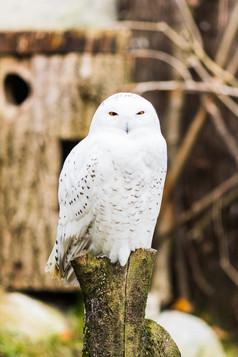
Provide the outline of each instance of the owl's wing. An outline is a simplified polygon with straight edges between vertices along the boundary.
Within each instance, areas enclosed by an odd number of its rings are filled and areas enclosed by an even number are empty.
[[[56,277],[63,278],[69,281],[74,278],[72,268],[70,262],[78,253],[86,247],[89,242],[86,233],[93,219],[92,209],[93,185],[98,161],[96,152],[92,148],[87,137],[74,148],[66,159],[60,175],[58,195],[59,201],[59,218],[57,236],[56,242],[46,266],[46,271],[50,272],[52,277]]]

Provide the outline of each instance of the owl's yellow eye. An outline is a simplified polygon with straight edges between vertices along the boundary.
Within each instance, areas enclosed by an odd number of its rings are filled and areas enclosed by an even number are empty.
[[[111,111],[109,113],[110,116],[114,116],[118,115],[118,113]]]
[[[140,111],[136,114],[138,115],[142,115],[146,112],[143,111]]]

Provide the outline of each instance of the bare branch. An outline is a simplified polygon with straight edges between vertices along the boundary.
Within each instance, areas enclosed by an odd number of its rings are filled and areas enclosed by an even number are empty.
[[[171,41],[172,42],[184,51],[187,51],[191,49],[191,46],[187,40],[186,40],[181,36],[171,27],[166,23],[164,22],[154,22],[132,21],[123,21],[118,24],[118,27],[121,28],[121,24],[127,27],[131,30],[145,31],[160,32],[167,36]]]
[[[161,229],[162,224],[160,225],[159,230],[160,237],[166,236],[173,231],[179,226],[188,222],[200,215],[205,211],[211,207],[214,203],[222,197],[225,202],[225,197],[234,189],[238,188],[238,174],[236,173],[228,179],[222,183],[206,195],[192,205],[191,208],[183,212],[172,222],[164,228]],[[238,195],[238,191],[226,200],[226,205],[230,204],[237,199]],[[193,230],[197,230],[196,226]]]
[[[238,116],[238,105],[232,99],[228,97],[228,93],[229,89],[230,88],[234,89],[236,87],[232,86],[224,86],[227,88],[223,88],[225,92],[226,93],[217,93],[215,92],[217,88],[221,85],[223,86],[223,84],[220,80],[219,78],[213,78],[208,72],[202,65],[198,58],[195,56],[191,56],[189,59],[190,64],[192,65],[194,69],[203,81],[203,82],[207,84],[208,88],[212,88],[214,93],[216,93],[218,98],[222,101],[225,106],[235,115]],[[225,89],[228,89],[227,93]]]
[[[213,74],[215,76],[232,85],[237,85],[238,81],[237,80],[232,74],[225,70],[224,70],[206,54],[202,47],[198,50],[200,51],[196,51],[195,53],[203,64],[206,66],[208,70],[210,70]]]
[[[174,188],[181,173],[185,163],[187,160],[190,154],[206,118],[206,112],[204,108],[200,107],[197,112],[188,130],[184,139],[181,147],[175,159],[174,160],[174,164],[168,173],[166,183],[164,195],[164,199],[168,199]]]
[[[238,187],[238,174],[236,173],[231,177],[218,186],[213,190],[206,195],[201,199],[194,203],[189,210],[184,212],[180,215],[178,220],[180,223],[184,223],[192,219],[210,207],[214,202],[222,197],[229,191],[235,187]]]
[[[235,160],[235,161],[238,166],[238,147],[234,138],[228,130],[223,120],[220,112],[216,105],[213,102],[208,96],[203,96],[202,99],[203,104],[210,115],[215,128],[225,144],[228,150]]]
[[[208,283],[203,275],[201,270],[196,252],[191,242],[187,242],[186,247],[188,251],[187,257],[189,262],[192,273],[195,281],[197,285],[203,292],[209,296],[213,294],[211,293],[214,293],[214,288]]]
[[[225,96],[229,95],[233,97],[238,97],[238,88],[224,85],[219,83],[214,80],[213,82],[198,82],[191,80],[187,80],[186,82],[171,80],[173,81],[156,81],[135,83],[129,84],[128,88],[138,93],[138,94],[142,94],[146,92],[159,90],[164,91],[171,91],[176,90],[185,91],[191,93],[212,93],[218,96],[222,95]],[[237,108],[232,106],[232,111],[235,115],[237,112]],[[224,102],[224,97],[218,98]],[[223,104],[227,104],[225,105],[228,106],[227,102]]]
[[[237,81],[232,74],[222,69],[220,63],[216,61],[214,61],[205,53],[201,37],[200,32],[194,20],[190,10],[185,0],[175,0],[180,10],[180,12],[184,19],[184,23],[189,33],[192,37],[193,50],[195,54],[206,67],[215,75],[219,78],[219,77],[225,81],[231,84],[236,84]],[[230,47],[233,34],[229,31],[226,37],[227,41],[229,39],[227,48],[223,50],[228,51]],[[232,30],[235,25],[237,26],[237,14],[233,15],[229,23],[232,22],[231,26]],[[236,5],[235,11],[237,7]]]
[[[207,70],[202,64],[196,54],[192,54],[194,55],[189,56],[187,60],[188,64],[189,62],[190,67],[192,67],[197,73],[204,82],[209,81],[210,81],[212,77],[211,76]]]
[[[238,117],[238,106],[235,101],[234,101],[229,97],[226,95],[218,95],[218,97],[223,104],[236,116]]]
[[[201,37],[200,32],[194,20],[190,10],[185,0],[175,0],[176,3],[180,10],[180,13],[184,20],[184,23],[189,33],[192,37],[193,42],[197,42],[202,45],[203,42]]]
[[[227,71],[233,74],[234,76],[236,72],[238,67],[238,47],[237,47],[233,56],[228,63],[227,67]]]
[[[209,92],[214,93],[220,95],[220,100],[236,115],[238,109],[236,103],[230,100],[223,97],[229,95],[237,97],[238,95],[238,88],[224,85],[222,82],[217,79],[212,78],[210,74],[207,71],[202,65],[197,56],[193,55],[188,58],[189,65],[193,67],[204,82],[196,82],[192,80],[192,77],[186,66],[179,60],[174,57],[167,54],[163,52],[154,50],[135,50],[130,52],[138,56],[146,58],[154,58],[165,62],[169,64],[175,68],[181,74],[184,79],[186,83],[182,83],[176,84],[179,82],[154,82],[150,82],[146,84],[138,84],[137,86],[142,86],[142,90],[137,88],[141,93],[149,90],[144,88],[146,85],[150,87],[149,91],[158,89],[161,90],[172,90],[177,89],[191,91],[205,92]]]
[[[126,21],[119,23],[121,24],[117,26],[121,29],[122,25],[127,27],[132,30],[147,31],[157,31],[162,33],[168,37],[171,41],[173,43],[179,48],[183,51],[185,51],[191,54],[192,53],[199,58],[199,59],[205,66],[208,70],[212,72],[214,76],[216,76],[224,81],[233,85],[237,85],[237,81],[233,74],[223,69],[214,61],[206,54],[202,46],[199,41],[197,41],[193,36],[193,41],[189,42],[187,38],[186,40],[167,24],[164,22],[152,23],[154,22],[131,21]],[[188,32],[191,34],[191,31]]]
[[[164,62],[173,67],[182,77],[185,81],[188,80],[192,80],[192,77],[189,71],[182,61],[178,60],[177,58],[166,53],[161,51],[148,49],[136,49],[138,50],[134,50],[130,51],[130,53],[138,57],[145,58],[151,58],[159,60]]]
[[[210,224],[215,218],[215,216],[214,209],[212,213],[212,204],[206,210],[202,211],[200,215],[203,214],[200,218],[196,219],[196,224],[194,224],[190,231],[191,239],[200,239],[204,237],[204,233],[203,233]],[[222,209],[224,209],[229,206],[238,199],[238,186],[236,186],[225,192],[222,196]]]
[[[238,16],[238,2],[235,3],[234,8],[231,13],[230,19],[227,26],[225,31],[221,42],[217,52],[216,57],[215,59],[218,65],[222,67],[224,66],[227,59],[227,57],[236,33],[238,25],[238,20],[237,22]]]
[[[229,252],[228,239],[225,233],[224,228],[222,222],[221,211],[222,213],[222,204],[221,199],[220,202],[219,200],[215,206],[214,204],[214,211],[219,211],[215,213],[217,218],[214,221],[214,226],[217,236],[219,240],[219,247],[220,263],[221,267],[226,274],[233,282],[237,287],[238,285],[238,272],[231,263],[230,258]]]

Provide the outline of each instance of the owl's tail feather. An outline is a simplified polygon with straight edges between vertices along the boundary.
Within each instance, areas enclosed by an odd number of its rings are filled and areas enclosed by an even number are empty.
[[[65,286],[67,287],[71,284],[75,285],[73,286],[77,286],[80,284],[79,283],[76,277],[73,269],[71,265],[67,270],[68,271],[63,274],[62,269],[57,267],[57,265],[55,259],[55,247],[54,247],[50,256],[48,260],[45,268],[45,272],[49,273],[52,279],[63,280],[64,280]]]
[[[67,251],[66,252],[61,259],[60,263],[58,268],[56,261],[56,253],[57,245],[55,244],[50,255],[45,267],[45,272],[50,274],[51,278],[54,279],[60,280],[64,280],[65,286],[69,286],[71,284],[75,285],[73,286],[78,286],[79,284],[75,274],[73,268],[69,262],[80,254],[84,247],[87,243],[87,241],[83,241],[78,245],[74,246],[70,246],[70,241],[67,241],[68,245],[64,247],[63,251]],[[70,248],[69,250],[67,249]],[[66,259],[67,256],[67,261]]]
[[[56,253],[56,245],[54,245],[54,246],[45,267],[45,272],[47,272],[50,274],[51,278],[60,280],[61,278],[62,280],[62,271],[59,267],[58,269],[55,259]]]
[[[65,286],[67,287],[71,284],[73,284],[75,287],[79,285],[79,283],[77,279],[72,266],[68,269],[67,275],[64,279]]]

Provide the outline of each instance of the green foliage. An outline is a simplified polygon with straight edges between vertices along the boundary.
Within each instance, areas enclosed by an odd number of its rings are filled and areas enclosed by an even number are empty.
[[[0,350],[2,355],[9,357],[16,357],[14,356],[23,357],[33,357],[37,356],[48,357],[71,357],[77,355],[79,357],[82,349],[82,342],[75,340],[71,339],[66,341],[60,336],[53,336],[47,340],[37,342],[33,342],[28,339],[21,336],[15,336],[5,333],[0,335]]]

